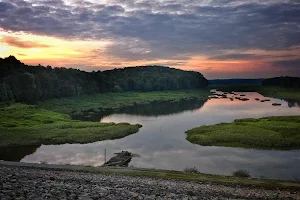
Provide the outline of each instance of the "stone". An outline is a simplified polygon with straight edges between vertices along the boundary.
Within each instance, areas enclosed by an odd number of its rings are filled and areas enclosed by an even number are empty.
[[[0,184],[0,199],[6,200],[11,199],[75,199],[83,199],[87,200],[104,199],[140,199],[138,200],[170,199],[244,199],[296,199],[300,195],[300,191],[292,191],[275,188],[274,189],[252,188],[236,186],[222,185],[216,185],[208,183],[200,183],[185,181],[159,179],[155,179],[144,177],[135,177],[122,175],[89,173],[69,170],[63,170],[59,171],[51,169],[44,169],[15,167],[13,168],[0,165],[0,181],[6,180]],[[10,180],[16,179],[14,183]],[[54,179],[58,181],[50,181]]]

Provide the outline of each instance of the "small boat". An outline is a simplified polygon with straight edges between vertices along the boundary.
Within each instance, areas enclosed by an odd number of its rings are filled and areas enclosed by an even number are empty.
[[[123,152],[115,153],[117,155],[113,157],[108,161],[103,164],[103,166],[116,166],[127,167],[133,156],[130,152],[126,151],[121,151]]]

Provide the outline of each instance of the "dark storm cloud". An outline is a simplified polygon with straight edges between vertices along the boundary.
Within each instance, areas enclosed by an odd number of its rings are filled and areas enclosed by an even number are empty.
[[[6,12],[6,11],[14,8],[15,6],[13,4],[6,2],[0,2],[0,12]]]
[[[297,56],[298,55],[292,55],[294,54],[288,55],[261,55],[257,54],[241,53],[237,53],[233,54],[222,54],[209,57],[209,59],[216,60],[251,60],[255,59],[272,58],[285,58],[285,59]]]
[[[125,1],[117,0],[110,1],[110,4],[98,4],[85,1],[77,1],[70,5],[60,0],[50,1],[36,1],[32,4],[21,0],[6,1],[0,0],[0,27],[6,30],[31,32],[36,34],[49,35],[65,38],[92,39],[111,39],[115,42],[106,50],[109,54],[130,60],[143,59],[167,59],[182,58],[186,59],[191,55],[201,54],[208,55],[215,53],[219,50],[234,49],[286,50],[300,44],[300,6],[299,1],[286,1],[282,0],[266,1],[236,1],[232,0],[220,1],[198,1],[194,0],[180,1],[137,1],[129,0]],[[230,55],[241,58],[248,58],[255,55]]]
[[[60,0],[40,0],[40,3],[43,4],[55,6],[60,5],[58,6],[63,5],[65,4],[64,1]]]
[[[5,2],[9,2],[13,4],[17,4],[19,6],[24,6],[22,7],[31,6],[31,3],[26,2],[28,1],[22,0],[9,0],[11,1],[7,1]]]
[[[271,63],[273,67],[273,68],[278,69],[281,71],[285,71],[285,73],[284,74],[280,73],[277,74],[277,76],[281,76],[285,75],[290,76],[300,76],[300,59],[295,59],[293,60],[287,60],[275,61]]]
[[[227,54],[223,55],[219,55],[210,57],[210,59],[215,60],[229,60],[244,59],[246,60],[256,58],[266,57],[264,56],[263,56],[255,54]]]
[[[300,69],[300,59],[296,59],[294,60],[286,60],[276,61],[272,63],[274,65],[272,66],[277,66],[281,67],[290,68]]]

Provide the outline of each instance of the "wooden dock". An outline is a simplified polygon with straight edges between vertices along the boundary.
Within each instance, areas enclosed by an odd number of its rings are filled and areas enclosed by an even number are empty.
[[[126,151],[121,151],[123,152],[115,153],[117,155],[111,158],[111,159],[103,164],[103,166],[115,166],[128,167],[128,165],[131,160],[133,156],[130,152]]]

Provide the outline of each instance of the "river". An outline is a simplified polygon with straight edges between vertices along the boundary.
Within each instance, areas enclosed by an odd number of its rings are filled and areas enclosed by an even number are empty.
[[[10,149],[5,153],[6,157],[1,159],[10,160],[14,160],[24,162],[45,162],[55,164],[65,164],[88,165],[97,166],[103,164],[104,160],[104,150],[106,149],[108,159],[112,157],[114,152],[126,150],[139,155],[133,158],[129,166],[148,168],[183,170],[188,167],[194,167],[203,173],[230,175],[234,171],[241,169],[248,170],[251,176],[256,177],[265,177],[275,179],[287,179],[294,180],[300,178],[300,150],[287,151],[271,150],[256,150],[252,149],[204,146],[196,145],[191,143],[185,139],[185,131],[201,125],[209,125],[224,122],[231,122],[235,119],[246,118],[257,118],[266,116],[289,115],[300,115],[300,108],[298,103],[272,98],[267,102],[260,102],[254,98],[265,99],[262,95],[254,92],[241,92],[237,95],[244,94],[248,101],[232,100],[228,98],[211,99],[205,102],[188,102],[156,104],[129,108],[123,110],[118,113],[112,113],[95,120],[103,122],[126,122],[134,124],[138,123],[143,125],[139,132],[121,139],[113,140],[109,140],[85,144],[43,145],[39,147],[32,147],[32,151],[28,150],[24,151],[24,155],[20,154],[21,149]],[[281,103],[281,106],[272,106],[272,103]]]

